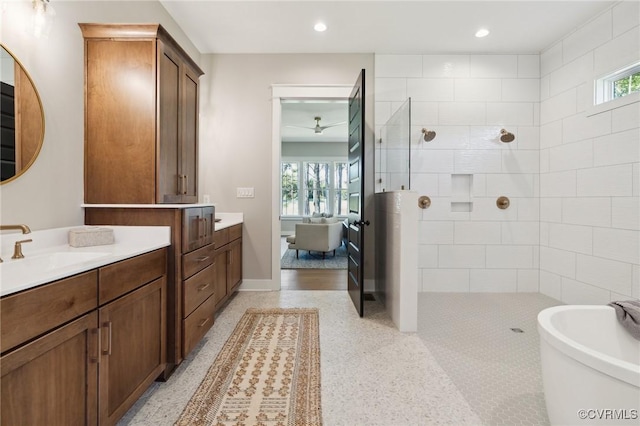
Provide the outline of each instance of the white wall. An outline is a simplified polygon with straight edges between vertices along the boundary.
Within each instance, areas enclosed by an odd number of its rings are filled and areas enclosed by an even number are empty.
[[[80,205],[83,201],[84,90],[84,54],[83,39],[77,22],[161,23],[195,60],[199,62],[199,53],[165,10],[158,2],[140,1],[94,1],[86,2],[57,0],[51,3],[57,13],[48,39],[37,39],[25,31],[30,19],[31,2],[2,2],[2,42],[21,62],[32,78],[42,100],[45,116],[45,134],[42,149],[35,163],[22,176],[11,182],[0,186],[0,224],[26,223],[34,230],[56,227],[71,226],[84,223],[84,215]]]
[[[431,198],[431,207],[419,212],[418,249],[419,287],[420,291],[467,292],[538,292],[538,265],[539,83],[539,55],[376,55],[376,130],[380,129],[392,114],[409,96],[411,101],[411,190]],[[499,141],[499,132],[504,127],[516,135],[515,141],[508,144]],[[496,208],[496,199],[500,196],[510,197],[511,205],[506,211]],[[437,135],[432,142],[422,142],[422,127],[435,130]],[[471,212],[452,211],[452,202],[472,203]]]
[[[273,197],[277,197],[280,189],[271,187],[272,175],[280,170],[272,170],[272,128],[271,85],[276,84],[300,84],[309,85],[354,84],[361,69],[365,68],[369,74],[366,104],[366,121],[373,124],[372,91],[373,55],[369,54],[217,54],[202,56],[204,75],[201,80],[200,141],[200,195],[209,194],[219,212],[244,212],[245,230],[243,242],[244,277],[248,280],[271,280],[271,230],[272,216],[280,213],[271,211]],[[255,187],[255,199],[236,199],[236,187]],[[371,182],[371,212],[373,209],[373,176]],[[369,161],[372,165],[373,151],[371,147]]]
[[[541,53],[541,169],[540,182],[541,206],[540,292],[570,304],[600,304],[615,300],[640,297],[640,102],[589,116],[592,78],[640,59],[640,2],[623,2],[606,11]]]

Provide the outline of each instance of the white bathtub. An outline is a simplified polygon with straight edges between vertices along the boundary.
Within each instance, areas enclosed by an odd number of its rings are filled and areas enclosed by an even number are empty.
[[[640,425],[640,341],[636,340],[618,323],[614,308],[607,306],[565,305],[548,308],[538,314],[538,329],[540,336],[541,360],[543,384],[548,415],[552,425],[590,425],[594,424],[615,425]]]

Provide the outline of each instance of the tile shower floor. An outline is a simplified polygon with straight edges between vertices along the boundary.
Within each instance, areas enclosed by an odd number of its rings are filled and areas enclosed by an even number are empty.
[[[560,303],[539,294],[501,295],[421,294],[419,301],[420,333],[399,333],[378,301],[365,301],[366,318],[358,318],[346,291],[281,291],[277,292],[241,292],[236,294],[218,316],[214,326],[196,348],[165,383],[156,382],[120,421],[118,425],[152,426],[173,425],[243,313],[250,307],[317,307],[320,311],[321,368],[323,425],[371,426],[532,424],[548,424],[542,395],[535,318],[539,310]],[[520,327],[525,333],[516,334],[510,331],[509,327]]]
[[[537,329],[537,314],[544,308],[561,304],[561,302],[543,295],[534,293],[502,294],[420,293],[418,303],[418,334],[436,360],[448,375],[485,425],[549,425],[543,394],[540,367],[539,340]],[[511,328],[521,329],[523,333],[513,332]]]

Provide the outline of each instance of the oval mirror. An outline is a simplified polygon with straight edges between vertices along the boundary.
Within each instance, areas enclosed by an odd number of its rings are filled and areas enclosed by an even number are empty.
[[[0,183],[5,183],[11,181],[19,176],[27,170],[35,160],[42,146],[44,135],[44,113],[39,95],[30,77],[22,65],[4,45],[0,45],[0,82],[1,86],[0,121]]]

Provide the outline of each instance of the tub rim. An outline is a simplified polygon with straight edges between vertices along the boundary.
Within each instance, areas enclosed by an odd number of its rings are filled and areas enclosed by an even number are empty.
[[[562,353],[583,364],[596,370],[625,382],[636,387],[640,387],[640,363],[636,364],[616,358],[579,343],[561,332],[552,324],[551,320],[554,315],[559,312],[575,310],[609,310],[614,311],[613,307],[605,305],[561,305],[544,309],[538,313],[538,331],[540,336],[553,347]],[[621,327],[616,319],[617,325]]]

